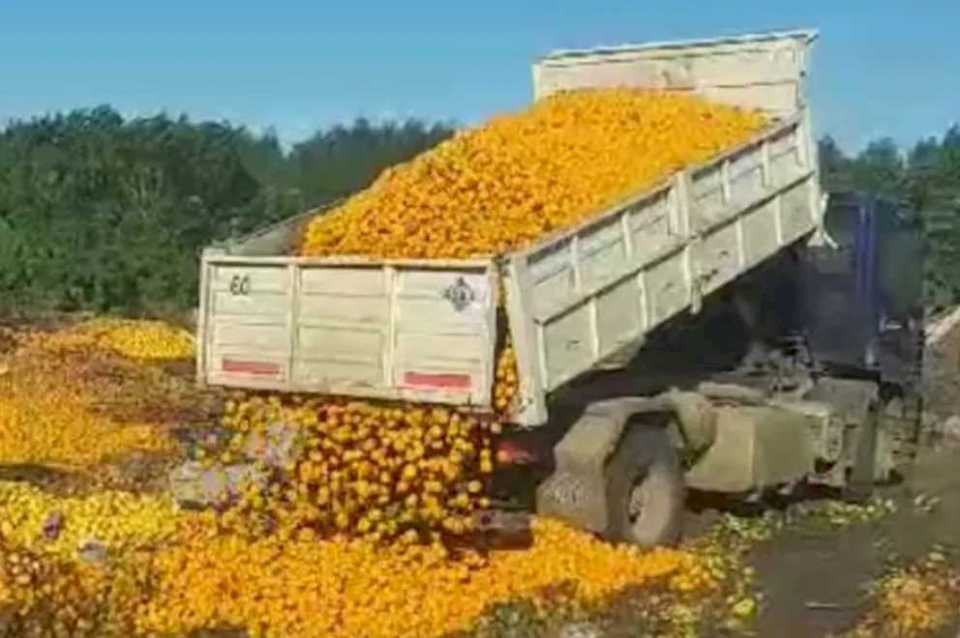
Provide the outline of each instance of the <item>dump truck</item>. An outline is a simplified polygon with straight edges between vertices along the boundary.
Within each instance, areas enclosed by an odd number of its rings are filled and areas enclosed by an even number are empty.
[[[305,224],[323,211],[313,210],[249,235],[216,244],[202,252],[200,275],[197,377],[201,384],[239,389],[445,404],[491,413],[498,331],[509,330],[516,353],[519,387],[498,457],[505,467],[536,467],[529,503],[538,511],[615,540],[650,545],[674,541],[679,534],[687,489],[752,497],[807,481],[863,490],[890,477],[915,438],[919,294],[908,275],[912,260],[892,272],[882,257],[915,246],[916,228],[896,207],[880,210],[867,195],[840,194],[833,217],[819,183],[817,151],[806,94],[806,78],[814,31],[795,31],[713,39],[552,52],[533,64],[534,99],[571,89],[624,86],[699,94],[709,100],[765,112],[771,124],[753,138],[538,241],[496,257],[469,259],[380,259],[360,256],[294,257]]]

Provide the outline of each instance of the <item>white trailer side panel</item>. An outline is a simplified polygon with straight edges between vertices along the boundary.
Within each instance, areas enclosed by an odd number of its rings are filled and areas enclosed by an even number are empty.
[[[375,398],[489,406],[492,392],[495,339],[496,279],[491,262],[440,262],[425,264],[409,262],[367,262],[363,260],[317,260],[277,257],[247,257],[210,252],[204,255],[201,319],[200,379],[211,385]]]
[[[743,107],[760,109],[781,117],[789,116],[804,106],[808,48],[817,35],[808,30],[696,41],[663,43],[556,52],[540,60],[533,69],[534,91],[536,99],[563,90],[624,86],[696,93],[709,100]]]
[[[521,410],[516,420],[531,425],[544,422],[546,394],[645,338],[645,334],[684,310],[697,311],[704,297],[820,227],[821,206],[816,168],[808,151],[810,139],[803,116],[797,116],[705,164],[682,172],[667,182],[637,198],[615,206],[574,229],[560,233],[512,256],[508,268],[508,304],[510,327],[516,343],[521,383]]]

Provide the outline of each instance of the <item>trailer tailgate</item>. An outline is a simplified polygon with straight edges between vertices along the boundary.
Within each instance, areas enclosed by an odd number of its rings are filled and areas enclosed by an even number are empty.
[[[204,253],[201,286],[199,378],[205,383],[230,387],[471,405],[490,407],[496,330],[496,301],[495,268],[491,261],[437,262],[376,262],[359,259],[313,259],[290,257],[241,257],[214,250]]]

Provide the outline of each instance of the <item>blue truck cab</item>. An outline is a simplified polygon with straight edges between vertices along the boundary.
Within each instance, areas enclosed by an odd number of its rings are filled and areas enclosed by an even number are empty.
[[[918,374],[922,356],[923,330],[923,236],[919,217],[911,210],[889,199],[863,192],[831,193],[824,219],[826,241],[824,245],[807,248],[802,311],[806,336],[814,356],[820,365],[837,372],[875,376],[886,382],[911,383]]]

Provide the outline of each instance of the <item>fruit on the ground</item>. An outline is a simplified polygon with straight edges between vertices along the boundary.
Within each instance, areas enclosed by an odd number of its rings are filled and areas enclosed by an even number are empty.
[[[254,635],[312,637],[347,637],[442,636],[469,629],[472,623],[494,604],[527,597],[536,599],[551,588],[572,585],[570,604],[596,604],[626,588],[659,586],[669,590],[703,594],[716,584],[702,560],[687,552],[669,549],[641,552],[629,547],[614,547],[551,520],[538,520],[534,526],[534,543],[528,550],[494,552],[487,556],[469,552],[453,560],[442,547],[380,547],[362,540],[336,539],[324,542],[298,538],[284,543],[275,536],[251,540],[229,535],[209,536],[196,527],[195,537],[159,554],[155,560],[157,591],[147,604],[139,623],[140,629],[163,634],[183,635],[199,628],[244,627]]]

